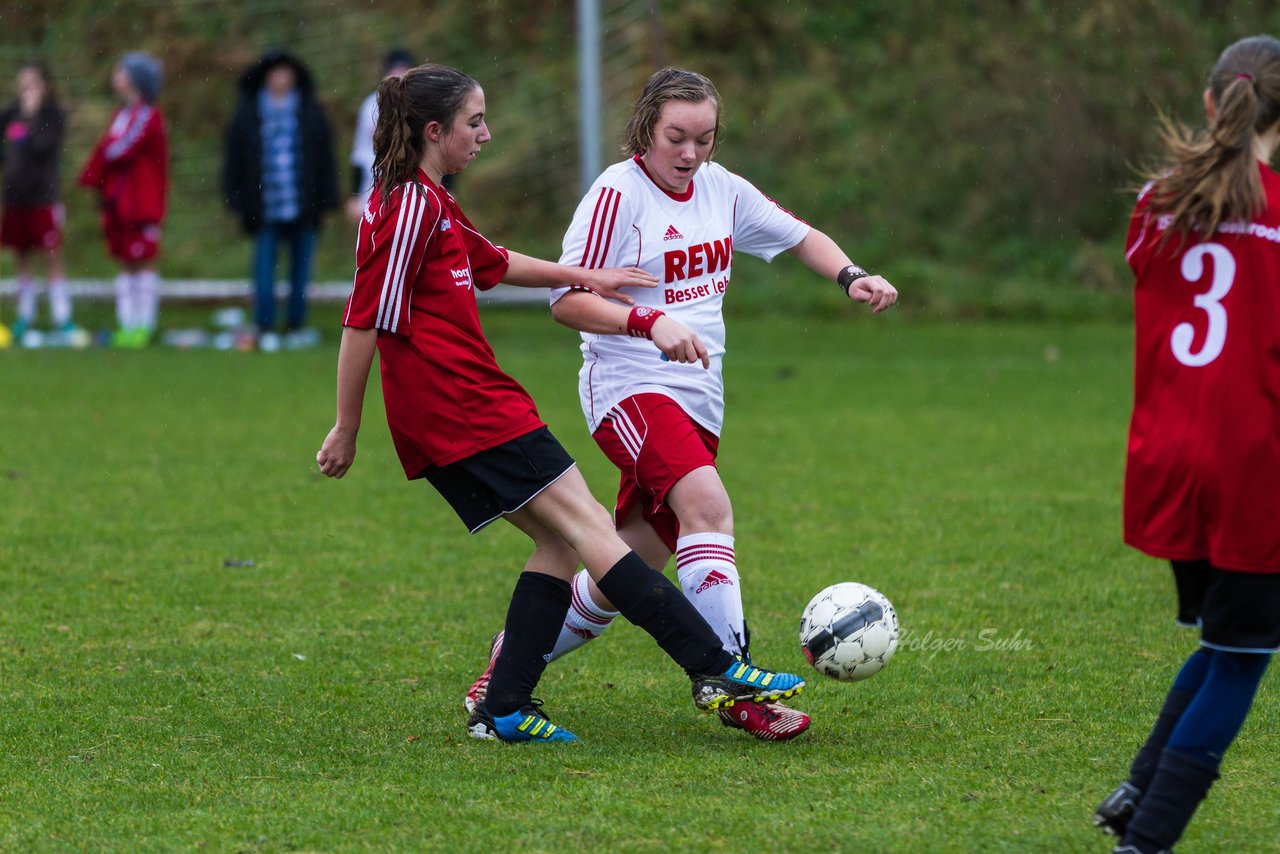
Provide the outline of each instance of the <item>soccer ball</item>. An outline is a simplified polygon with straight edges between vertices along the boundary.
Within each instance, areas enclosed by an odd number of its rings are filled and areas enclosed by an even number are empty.
[[[899,630],[897,615],[888,599],[878,591],[864,584],[845,582],[830,586],[815,595],[804,610],[800,623],[799,639],[804,656],[819,672],[840,681],[859,681],[878,673],[892,657],[897,647]]]

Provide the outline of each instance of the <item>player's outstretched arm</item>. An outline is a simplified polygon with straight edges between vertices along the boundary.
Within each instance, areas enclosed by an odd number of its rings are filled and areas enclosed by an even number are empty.
[[[353,463],[356,451],[356,440],[361,420],[364,396],[377,338],[377,330],[345,327],[341,341],[337,372],[337,415],[335,424],[327,436],[316,456],[317,465],[323,474],[336,478],[342,478]]]
[[[695,332],[684,324],[658,311],[645,307],[630,309],[602,298],[598,294],[576,289],[565,294],[552,305],[552,316],[557,322],[581,332],[606,335],[635,335],[648,338],[672,362],[693,364],[699,362],[707,369],[710,364],[709,356],[703,343]]]
[[[811,229],[802,241],[788,251],[816,273],[832,281],[836,281],[852,300],[868,304],[876,314],[897,303],[898,295],[896,288],[881,276],[869,274],[852,263],[849,258],[831,238],[817,229]]]
[[[593,269],[559,264],[538,259],[509,250],[508,269],[502,280],[508,284],[525,287],[561,287],[573,285],[584,285],[602,296],[631,305],[635,299],[619,291],[623,287],[656,287],[657,277],[638,268],[607,268]]]

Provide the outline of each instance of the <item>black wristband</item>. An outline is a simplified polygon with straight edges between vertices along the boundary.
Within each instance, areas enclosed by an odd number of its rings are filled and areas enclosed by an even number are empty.
[[[857,265],[851,264],[840,271],[835,282],[848,296],[851,284],[858,279],[870,276],[871,274]]]

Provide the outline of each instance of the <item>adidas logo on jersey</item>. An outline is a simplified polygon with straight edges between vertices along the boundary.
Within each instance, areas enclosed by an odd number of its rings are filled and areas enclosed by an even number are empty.
[[[699,594],[712,587],[723,584],[733,586],[733,581],[718,570],[713,570],[707,574],[703,582],[695,589],[695,595]]]
[[[678,231],[674,225],[669,225],[663,239],[664,241],[679,240],[683,240],[684,236]]]
[[[446,231],[450,229],[452,224],[450,218],[444,217],[441,221],[439,230],[442,232]]]

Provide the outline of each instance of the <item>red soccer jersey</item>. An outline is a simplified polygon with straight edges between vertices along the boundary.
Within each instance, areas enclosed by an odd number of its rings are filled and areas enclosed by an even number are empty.
[[[1171,217],[1149,212],[1150,193],[1143,194],[1130,222],[1126,258],[1136,274],[1135,310],[1136,340],[1135,402],[1129,437],[1124,506],[1124,541],[1156,557],[1180,560],[1208,559],[1216,568],[1252,572],[1280,572],[1280,175],[1260,166],[1267,203],[1266,211],[1252,222],[1222,224],[1211,240],[1203,241],[1194,232],[1180,245],[1178,234],[1158,245]]]
[[[496,446],[543,426],[530,395],[500,368],[480,325],[474,288],[488,289],[498,284],[507,269],[507,253],[477,232],[450,194],[419,171],[420,188],[409,182],[393,191],[387,204],[382,205],[376,192],[367,204],[359,227],[354,288],[346,307],[343,326],[377,329],[384,401],[392,437],[407,477],[416,478],[430,465],[445,465]]]
[[[164,219],[168,173],[167,134],[163,118],[157,107],[143,102],[120,108],[107,131],[99,140],[79,178],[80,185],[98,189],[102,196],[104,215],[118,221],[135,224],[158,224]]]

